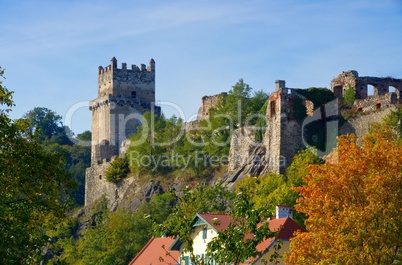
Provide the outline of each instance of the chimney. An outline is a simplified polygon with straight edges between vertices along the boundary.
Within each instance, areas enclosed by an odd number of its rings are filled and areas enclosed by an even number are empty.
[[[293,219],[293,209],[289,206],[283,205],[280,205],[276,206],[276,219],[284,218],[288,217],[292,219]]]
[[[276,80],[275,82],[276,86],[276,90],[278,90],[282,88],[285,88],[286,87],[286,83],[285,80]]]

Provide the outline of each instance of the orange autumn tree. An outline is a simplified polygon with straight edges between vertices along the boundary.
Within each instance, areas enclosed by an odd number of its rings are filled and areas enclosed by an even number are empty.
[[[305,177],[306,185],[295,189],[301,194],[296,207],[297,211],[305,213],[308,217],[305,223],[308,232],[298,234],[291,242],[291,251],[286,258],[287,264],[401,264],[402,252],[402,147],[400,142],[396,141],[394,133],[377,125],[363,140],[362,145],[356,144],[356,137],[352,135],[339,137],[337,154],[338,158],[337,163],[328,163],[310,166],[310,174]]]

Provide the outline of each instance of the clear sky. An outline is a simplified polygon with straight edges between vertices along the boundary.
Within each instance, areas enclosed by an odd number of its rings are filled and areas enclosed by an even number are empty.
[[[4,84],[9,89],[15,91],[14,97],[16,105],[12,114],[12,118],[18,118],[35,107],[46,107],[65,117],[72,106],[81,106],[75,113],[70,124],[75,134],[90,129],[91,115],[85,103],[97,97],[97,69],[99,65],[108,66],[113,55],[117,58],[119,68],[124,61],[128,64],[147,64],[152,57],[156,62],[156,100],[173,102],[182,108],[187,118],[196,113],[201,104],[201,97],[227,91],[241,78],[256,90],[273,91],[276,79],[286,80],[287,86],[296,88],[319,87],[330,87],[330,81],[342,71],[357,70],[361,76],[370,76],[402,78],[402,0],[343,0],[337,1],[309,0],[183,1],[85,0],[0,0],[0,65],[6,69]],[[162,106],[164,112],[170,116],[174,111]]]

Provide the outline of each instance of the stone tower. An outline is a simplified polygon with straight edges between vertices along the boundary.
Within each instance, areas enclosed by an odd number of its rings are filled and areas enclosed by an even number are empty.
[[[99,65],[98,72],[98,97],[90,103],[90,109],[92,112],[92,146],[91,159],[92,163],[101,163],[105,160],[110,161],[111,157],[120,154],[120,146],[123,141],[127,140],[130,135],[136,132],[136,128],[140,123],[142,114],[147,111],[151,111],[151,108],[155,101],[155,63],[152,58],[147,68],[143,63],[139,69],[136,65],[132,65],[131,69],[127,69],[127,63],[122,63],[121,69],[117,68],[117,60],[113,57],[111,60],[111,64],[104,68]]]
[[[267,169],[266,167],[265,172],[273,172],[279,174],[285,174],[285,170],[291,163],[296,152],[303,147],[303,142],[302,138],[301,125],[293,118],[291,113],[292,105],[297,97],[298,98],[302,99],[305,105],[310,102],[300,95],[293,89],[287,88],[284,80],[275,80],[276,90],[270,95],[266,112],[268,121],[264,138],[264,144],[267,150],[266,161]]]
[[[91,167],[86,170],[85,204],[87,205],[105,194],[110,198],[118,196],[119,188],[114,184],[106,182],[104,178],[104,174],[113,156],[121,155],[123,143],[126,143],[130,135],[136,132],[136,129],[141,123],[142,114],[147,111],[155,111],[160,114],[160,108],[155,106],[155,62],[152,58],[147,67],[143,64],[139,67],[133,64],[129,70],[126,63],[122,63],[121,68],[117,68],[117,59],[113,57],[110,64],[105,67],[99,66],[98,71],[98,97],[90,102],[89,108],[92,112]]]

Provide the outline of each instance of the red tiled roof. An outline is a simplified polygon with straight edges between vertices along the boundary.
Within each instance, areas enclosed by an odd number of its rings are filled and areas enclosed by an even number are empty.
[[[286,239],[288,240],[292,238],[294,233],[298,230],[305,232],[306,230],[289,217],[284,218],[276,219],[269,220],[269,227],[271,231],[279,231],[276,237],[278,239]],[[229,215],[223,214],[213,214],[201,213],[197,215],[199,215],[219,232],[225,229],[229,226],[231,220]],[[268,238],[262,242],[257,246],[257,250],[262,251],[268,247],[273,242],[275,238]],[[251,235],[246,235],[246,238],[253,236]]]
[[[165,264],[169,264],[173,265],[176,264],[179,258],[179,251],[168,251],[171,256],[167,255],[167,251],[170,245],[173,243],[174,239],[170,237],[162,238],[156,238],[152,237],[148,242],[142,249],[131,261],[128,265],[146,265]],[[165,249],[162,249],[164,245]]]
[[[298,230],[305,232],[306,230],[296,223],[292,218],[288,217],[284,218],[276,219],[269,220],[269,227],[271,231],[276,231],[280,230],[276,238],[285,239],[289,239],[293,237],[293,233]],[[229,215],[223,214],[214,214],[200,213],[199,216],[200,216],[219,232],[225,229],[229,226],[231,220]],[[282,225],[284,229],[280,229]]]
[[[276,231],[280,229],[279,233],[278,232],[277,238],[282,239],[288,239],[292,238],[294,233],[298,230],[303,231],[301,232],[306,232],[306,230],[294,221],[292,218],[286,217],[287,218],[274,219],[269,221],[270,230],[272,231]],[[283,226],[282,230],[281,228],[280,230],[281,226]]]
[[[225,214],[217,214],[199,213],[201,214],[197,214],[200,216],[214,228],[219,232],[225,229],[229,226],[230,222],[230,216]]]
[[[286,239],[288,240],[292,238],[294,233],[299,230],[303,232],[306,232],[306,230],[294,221],[292,218],[288,217],[284,218],[269,220],[269,227],[271,231],[279,231],[276,237],[276,239]],[[262,251],[269,247],[272,242],[273,242],[275,238],[268,238],[262,242],[258,245],[257,246],[257,250],[261,252]]]

